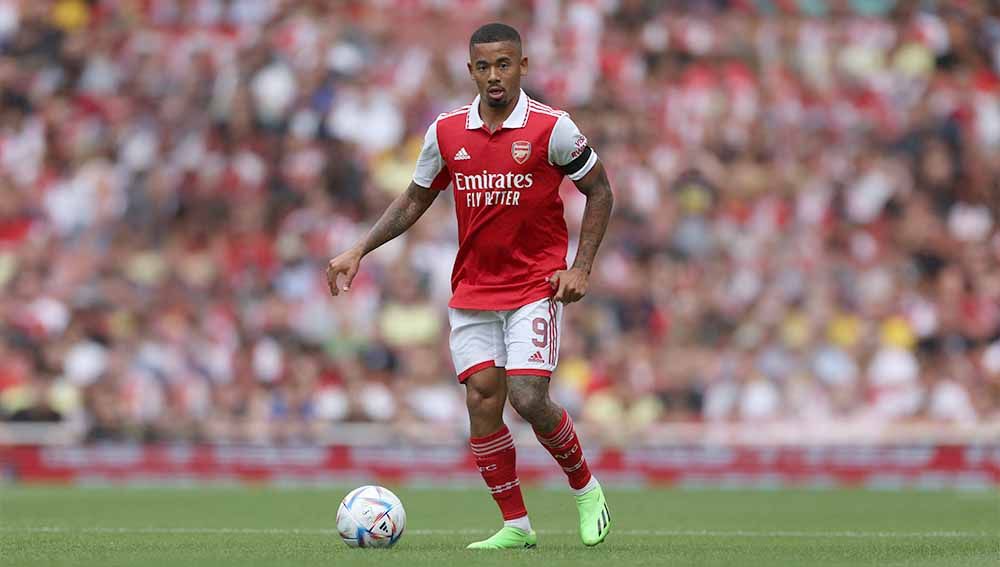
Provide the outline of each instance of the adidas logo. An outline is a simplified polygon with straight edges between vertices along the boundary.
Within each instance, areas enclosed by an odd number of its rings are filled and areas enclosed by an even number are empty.
[[[536,351],[529,359],[529,362],[535,362],[544,363],[544,359],[541,354],[540,351]]]
[[[611,519],[609,510],[606,503],[601,511],[601,515],[598,519],[597,530],[600,535],[604,530],[609,528]]]
[[[471,157],[464,147],[461,147],[459,151],[455,155],[453,159],[456,160],[470,160]]]

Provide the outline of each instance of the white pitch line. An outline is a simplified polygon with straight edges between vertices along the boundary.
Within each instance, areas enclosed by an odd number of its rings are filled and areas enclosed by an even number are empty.
[[[776,537],[799,538],[918,538],[922,537],[941,538],[1000,537],[1000,533],[953,531],[900,532],[838,531],[815,532],[803,531],[691,530],[631,530],[613,530],[614,535],[623,536],[723,537],[760,538]],[[0,533],[56,533],[79,534],[232,534],[255,535],[333,535],[337,533],[335,529],[313,528],[194,528],[172,527],[62,527],[48,526],[16,527],[0,526]],[[492,533],[489,529],[415,529],[405,531],[406,535],[472,535]],[[543,530],[536,530],[543,535],[577,535],[575,530]]]

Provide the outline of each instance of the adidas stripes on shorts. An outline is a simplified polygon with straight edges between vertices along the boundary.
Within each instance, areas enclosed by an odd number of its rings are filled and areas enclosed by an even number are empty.
[[[545,298],[512,310],[494,311],[449,308],[450,336],[450,346],[454,365],[460,382],[464,382],[470,375],[492,366],[505,368],[508,375],[525,375],[550,376],[558,361],[559,334],[563,305]]]

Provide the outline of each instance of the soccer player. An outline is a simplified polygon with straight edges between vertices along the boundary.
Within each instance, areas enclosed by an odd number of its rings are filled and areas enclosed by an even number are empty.
[[[364,256],[405,231],[426,211],[441,190],[453,187],[458,225],[459,246],[452,275],[453,296],[449,304],[450,346],[458,380],[466,386],[472,448],[478,468],[501,512],[505,524],[493,537],[467,546],[478,549],[529,548],[536,544],[516,473],[514,441],[502,418],[506,399],[533,428],[538,439],[565,472],[577,501],[581,541],[589,547],[603,542],[610,530],[611,518],[601,486],[589,470],[570,415],[549,397],[549,378],[557,363],[563,304],[579,301],[587,293],[589,275],[611,214],[613,196],[604,167],[568,114],[530,99],[519,86],[529,67],[518,32],[508,25],[493,23],[480,27],[471,37],[468,69],[479,93],[471,104],[440,115],[428,128],[413,179],[406,191],[395,199],[363,239],[328,263],[327,276],[332,296],[348,291]],[[566,269],[568,235],[558,188],[566,175],[587,198],[579,244],[573,267]]]

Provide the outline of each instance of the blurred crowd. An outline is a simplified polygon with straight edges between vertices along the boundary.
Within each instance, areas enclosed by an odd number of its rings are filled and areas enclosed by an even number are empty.
[[[501,20],[520,28],[531,67],[524,87],[533,97],[570,112],[606,164],[616,193],[616,210],[584,300],[567,308],[553,391],[580,421],[619,435],[667,422],[795,422],[822,427],[927,421],[966,426],[1000,419],[1000,1],[857,0],[587,0],[354,0],[0,0],[0,420],[75,423],[88,439],[308,443],[351,421],[466,428],[464,398],[448,354],[446,309],[456,234],[451,195],[441,197],[412,230],[366,258],[350,294],[329,298],[324,263],[358,239],[409,181],[425,129],[438,113],[466,104],[476,95],[466,69],[468,36],[483,22]],[[567,180],[563,188],[572,253],[585,200]]]

